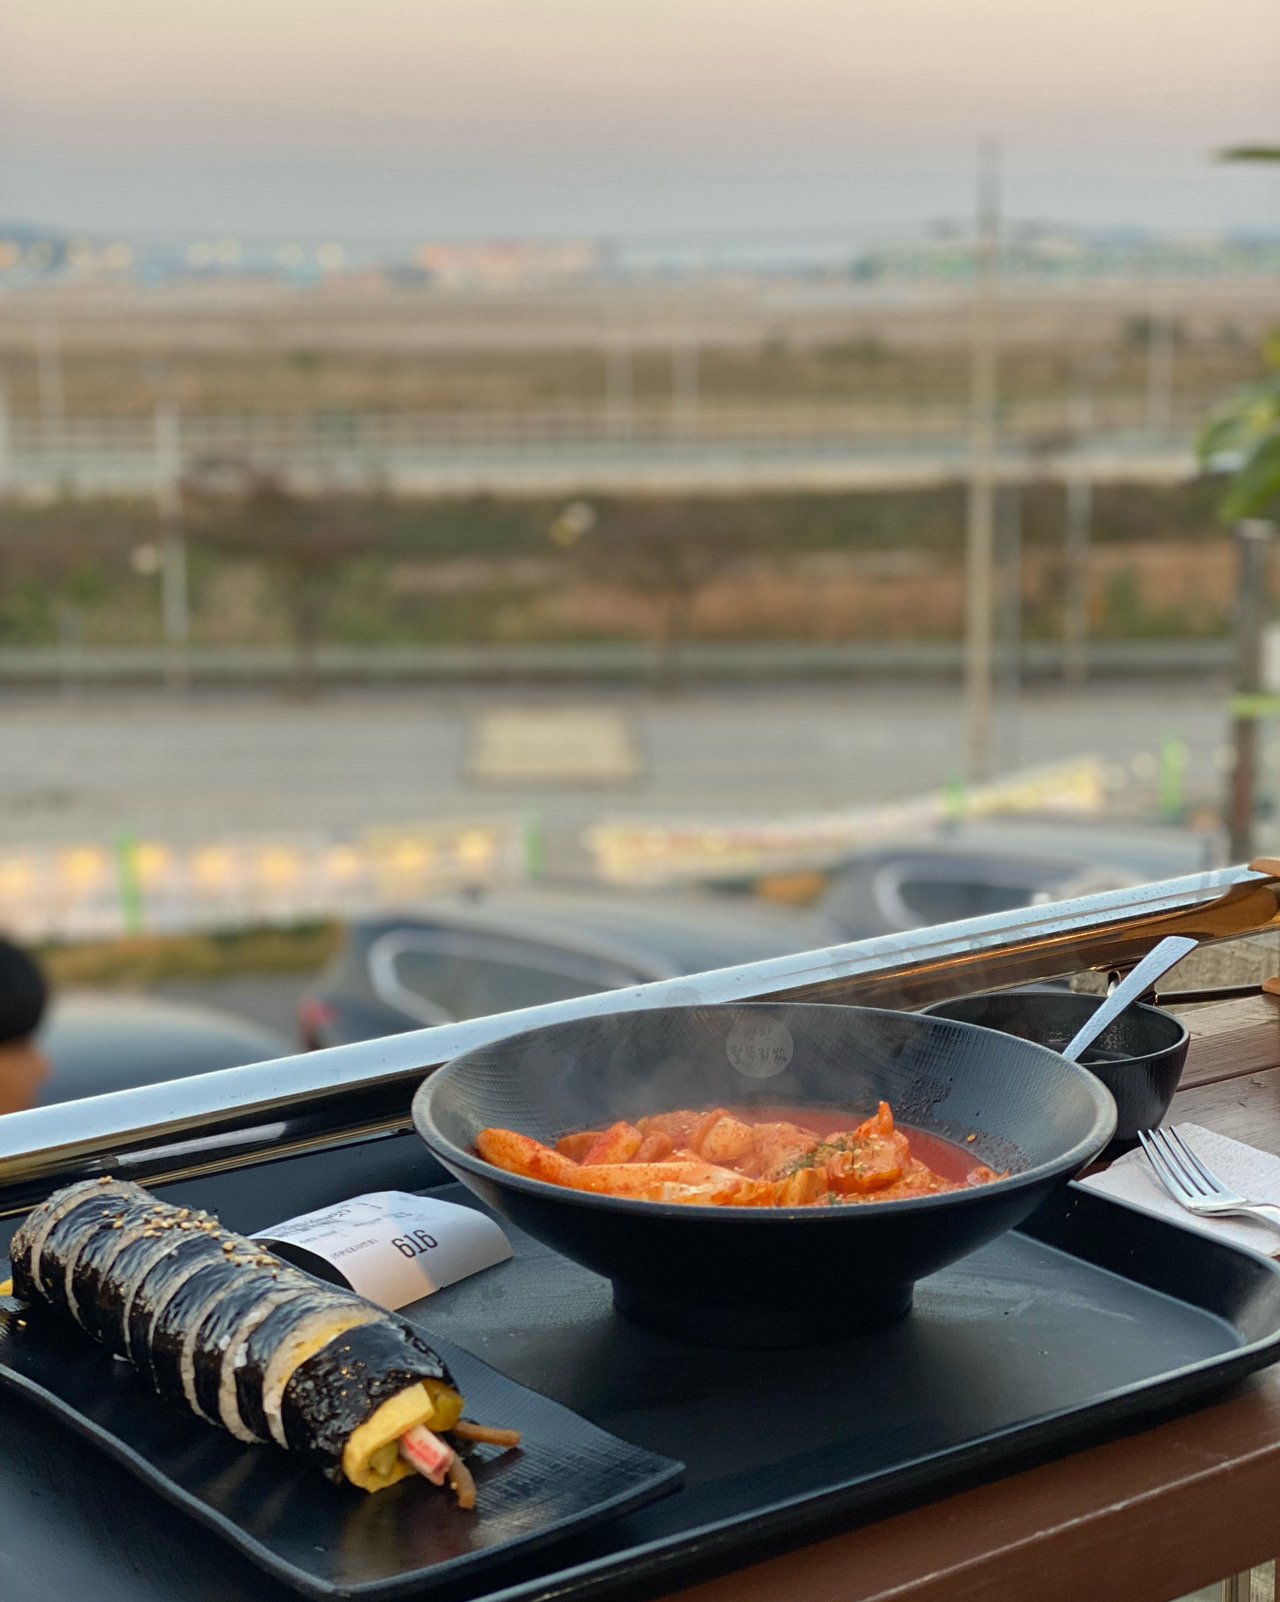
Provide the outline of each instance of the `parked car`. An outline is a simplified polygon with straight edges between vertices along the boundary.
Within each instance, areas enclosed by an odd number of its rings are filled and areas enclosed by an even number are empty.
[[[306,1047],[314,1049],[787,954],[830,944],[842,938],[837,927],[820,915],[778,908],[743,897],[617,895],[541,890],[502,890],[437,899],[400,914],[358,920],[349,925],[341,949],[300,999],[297,1024]]]
[[[813,910],[790,910],[740,894],[656,895],[516,888],[440,898],[401,913],[358,920],[349,925],[341,949],[299,1000],[297,1028],[310,1050],[779,955],[1187,873],[1210,865],[1211,840],[1175,831],[1108,829],[1002,820],[999,825],[970,825],[917,845],[888,847],[853,857],[835,872]]]
[[[55,993],[35,1038],[51,1064],[51,1073],[40,1088],[39,1104],[48,1104],[289,1055],[298,1049],[283,1033],[216,1009],[139,996],[70,991]]]
[[[969,827],[917,844],[887,846],[850,858],[833,875],[816,905],[818,912],[840,926],[847,939],[863,939],[1194,873],[1212,865],[1213,838],[1178,831],[1124,830],[1007,822]]]
[[[337,1044],[790,953],[1189,872],[1209,866],[1210,841],[1174,831],[1110,830],[1006,822],[960,829],[944,838],[867,852],[844,863],[812,911],[789,910],[741,895],[655,895],[517,888],[442,897],[400,914],[359,920],[349,925],[340,951],[303,993],[297,1011],[298,1031],[306,1048]],[[288,1055],[297,1048],[284,1033],[224,1009],[154,997],[70,991],[56,994],[36,1038],[53,1065],[39,1100],[49,1103]]]

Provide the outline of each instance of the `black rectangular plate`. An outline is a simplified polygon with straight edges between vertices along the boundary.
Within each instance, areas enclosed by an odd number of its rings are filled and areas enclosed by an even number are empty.
[[[1073,1186],[1063,1188],[1028,1225],[919,1285],[909,1319],[875,1336],[793,1352],[707,1350],[646,1333],[613,1313],[608,1285],[508,1227],[516,1257],[409,1310],[439,1345],[446,1338],[627,1441],[686,1461],[685,1489],[538,1550],[523,1550],[489,1569],[428,1574],[419,1590],[434,1601],[581,1602],[656,1594],[1157,1419],[1216,1395],[1280,1356],[1280,1270],[1274,1264]],[[52,1594],[93,1595],[96,1602],[287,1602],[281,1587],[184,1518],[166,1519],[164,1504],[142,1486],[121,1497],[118,1476],[94,1476],[95,1454],[31,1410],[14,1407],[6,1422],[6,1452],[0,1455],[0,1594],[27,1602]],[[263,1197],[243,1198],[244,1176],[229,1174],[180,1197],[217,1207],[235,1228],[262,1214]],[[304,1524],[325,1528],[330,1488],[314,1481],[281,1495],[283,1456],[271,1455],[271,1507],[302,1508]],[[482,1396],[461,1353],[457,1365],[475,1413],[505,1422],[511,1405],[495,1391]],[[166,1408],[176,1453],[217,1436]],[[374,1518],[368,1537],[380,1562],[387,1537]],[[459,1186],[434,1193],[477,1206]]]
[[[24,1325],[13,1310],[0,1314],[0,1382],[30,1398],[111,1455],[173,1503],[205,1523],[286,1584],[313,1595],[388,1598],[466,1582],[479,1571],[639,1506],[675,1488],[683,1465],[616,1438],[559,1405],[513,1382],[424,1327],[467,1399],[468,1415],[523,1432],[519,1449],[482,1448],[469,1459],[477,1484],[477,1509],[464,1513],[449,1494],[414,1476],[374,1495],[328,1482],[310,1457],[241,1443],[153,1393],[130,1366],[114,1360],[78,1331]]]

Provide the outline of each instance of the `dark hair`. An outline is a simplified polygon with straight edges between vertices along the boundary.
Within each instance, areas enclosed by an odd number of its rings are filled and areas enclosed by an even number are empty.
[[[29,955],[19,947],[0,937],[0,1045],[27,1038],[36,1031],[44,1012],[48,995],[46,983],[40,969]]]

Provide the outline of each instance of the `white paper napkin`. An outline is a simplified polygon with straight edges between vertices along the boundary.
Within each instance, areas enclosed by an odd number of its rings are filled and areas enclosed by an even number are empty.
[[[1140,1147],[1124,1154],[1104,1171],[1081,1180],[1083,1186],[1157,1214],[1221,1240],[1271,1256],[1280,1256],[1280,1230],[1245,1219],[1211,1220],[1196,1217],[1175,1201],[1156,1177]],[[1280,1203],[1280,1158],[1190,1122],[1176,1125],[1177,1132],[1208,1169],[1225,1184],[1250,1200]]]

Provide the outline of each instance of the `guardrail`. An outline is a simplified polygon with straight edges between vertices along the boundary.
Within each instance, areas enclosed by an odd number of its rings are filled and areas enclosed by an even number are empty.
[[[640,640],[521,645],[393,646],[320,646],[308,664],[313,682],[374,685],[404,682],[476,683],[641,682],[671,675],[671,656]],[[80,648],[35,646],[0,649],[0,684],[33,686],[60,685],[70,693],[89,685],[155,684],[172,679],[176,663],[188,684],[227,686],[290,682],[297,673],[297,655],[286,647],[190,647],[179,656],[163,647]],[[730,682],[833,678],[959,678],[964,650],[959,640],[822,643],[762,640],[735,642],[690,641],[679,649],[679,670],[685,680]],[[1108,677],[1227,673],[1235,659],[1230,640],[1209,638],[1161,640],[1093,640],[1085,647],[1089,674]],[[1067,666],[1067,647],[1056,641],[1027,641],[1020,644],[1017,663],[1021,679],[1061,678]]]
[[[318,454],[341,447],[375,452],[454,445],[639,440],[732,441],[836,439],[889,442],[966,440],[968,423],[967,399],[924,400],[868,396],[853,400],[699,401],[695,403],[592,401],[537,407],[439,411],[326,409],[285,412],[170,413],[173,438],[162,441],[153,414],[83,414],[55,418],[12,414],[7,423],[7,446],[14,456],[35,461],[66,456],[153,452],[176,445],[183,456],[295,452]],[[1089,440],[1115,435],[1182,443],[1221,395],[1179,395],[1177,415],[1159,436],[1151,433],[1145,396],[1100,396],[1092,412]],[[1066,397],[1012,402],[1002,417],[1002,432],[1008,439],[1040,448],[1079,439],[1079,427]]]
[[[1095,968],[1128,968],[1165,934],[1188,934],[1203,942],[1222,940],[1280,925],[1280,874],[1237,867],[615,991],[13,1114],[0,1118],[0,1215],[19,1212],[70,1178],[110,1172],[160,1183],[407,1130],[413,1092],[425,1074],[454,1056],[523,1029],[606,1013],[669,1005],[696,1006],[764,999],[916,1007],[952,994]]]

